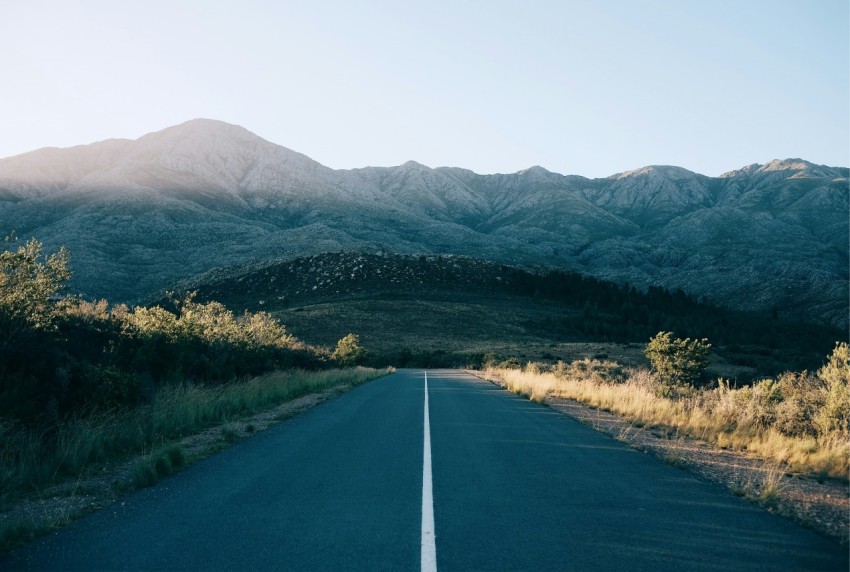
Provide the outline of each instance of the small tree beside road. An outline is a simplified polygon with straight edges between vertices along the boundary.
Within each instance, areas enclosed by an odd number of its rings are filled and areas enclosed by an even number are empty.
[[[359,336],[353,333],[350,333],[338,341],[337,346],[331,357],[335,361],[344,366],[352,366],[358,364],[366,357],[367,353],[366,349],[360,345],[360,341]]]
[[[683,339],[675,338],[672,332],[661,332],[650,339],[644,353],[651,363],[653,370],[657,372],[664,385],[664,393],[671,395],[677,393],[676,388],[683,389],[692,388],[706,372],[711,345],[706,338],[700,339]]]

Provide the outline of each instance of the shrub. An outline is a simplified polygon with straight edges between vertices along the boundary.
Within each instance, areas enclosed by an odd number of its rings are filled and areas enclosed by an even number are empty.
[[[647,345],[644,353],[651,363],[652,367],[661,377],[672,393],[676,393],[676,390],[694,386],[704,374],[708,365],[708,357],[711,346],[705,338],[697,340],[674,338],[672,332],[661,332],[651,339]]]
[[[765,429],[773,425],[776,419],[776,412],[778,404],[783,400],[779,385],[775,380],[765,379],[751,387],[743,388],[737,392],[736,398],[741,405],[741,422],[761,429]]]
[[[332,355],[332,359],[342,365],[349,366],[356,365],[366,358],[367,352],[360,344],[359,335],[350,333],[338,341],[336,348]]]
[[[785,435],[794,436],[815,435],[816,431],[813,422],[814,418],[824,401],[821,380],[805,371],[800,373],[786,372],[778,377],[777,382],[781,396],[781,402],[776,405],[775,412],[775,427]]]
[[[138,375],[122,370],[115,366],[82,365],[74,369],[71,382],[73,394],[71,398],[80,405],[89,404],[109,409],[131,408],[141,403],[143,396],[143,381]]]
[[[65,288],[67,282],[71,277],[71,273],[67,268],[69,256],[68,251],[63,247],[55,254],[42,258],[42,244],[33,238],[15,251],[0,251],[0,346],[4,347],[14,340],[18,332],[26,328],[46,329],[51,326],[56,316],[55,307],[51,300],[61,290]]]
[[[496,367],[506,369],[521,369],[521,364],[518,358],[510,357],[501,362],[496,365]]]
[[[166,455],[172,468],[178,468],[183,467],[186,463],[186,455],[184,450],[180,444],[172,444],[164,449],[163,453]]]
[[[523,373],[528,373],[538,375],[542,373],[541,367],[539,363],[528,361],[523,369]]]
[[[554,369],[555,374],[560,377],[566,379],[579,379],[593,382],[598,384],[603,383],[620,383],[626,380],[627,375],[623,368],[616,362],[605,360],[583,358],[567,364],[560,360],[555,364]]]
[[[153,463],[149,460],[138,461],[134,468],[133,477],[133,484],[138,488],[144,488],[154,485],[158,480],[157,473]]]
[[[248,344],[254,347],[272,347],[276,348],[295,347],[302,345],[297,339],[286,331],[285,327],[269,314],[265,312],[260,312],[253,314],[246,312],[237,322],[241,330],[241,337]]]
[[[841,342],[836,345],[826,364],[817,372],[817,376],[823,383],[822,393],[824,403],[815,416],[814,423],[819,435],[827,435],[834,432],[845,434],[850,433],[850,349],[847,343]]]

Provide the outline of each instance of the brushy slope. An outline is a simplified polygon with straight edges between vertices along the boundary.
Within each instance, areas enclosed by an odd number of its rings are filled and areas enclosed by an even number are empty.
[[[842,333],[829,327],[789,322],[768,314],[734,312],[693,299],[682,292],[650,287],[646,292],[580,274],[540,267],[521,268],[459,256],[328,253],[320,255],[250,267],[238,267],[212,272],[178,286],[183,290],[197,290],[198,300],[219,300],[236,311],[269,311],[309,343],[328,345],[347,333],[343,328],[358,332],[373,355],[396,365],[474,365],[487,352],[557,358],[560,345],[573,342],[642,343],[660,330],[672,330],[685,337],[709,337],[727,359],[766,374],[815,367]]]

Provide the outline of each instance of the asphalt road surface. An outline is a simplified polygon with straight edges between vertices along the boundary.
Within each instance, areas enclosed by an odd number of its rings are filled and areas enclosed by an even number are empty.
[[[140,491],[0,559],[1,570],[454,570],[848,570],[847,550],[831,541],[620,443],[546,407],[524,400],[467,374],[451,370],[428,371],[428,418],[425,414],[425,376],[423,370],[404,370],[364,385],[232,447],[148,489]]]

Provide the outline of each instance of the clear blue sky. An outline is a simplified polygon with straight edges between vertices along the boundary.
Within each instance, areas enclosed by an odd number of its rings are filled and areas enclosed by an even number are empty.
[[[561,173],[599,177],[650,164],[672,164],[710,175],[777,158],[796,157],[844,167],[850,164],[850,21],[847,0],[765,0],[409,1],[182,1],[4,0],[0,6],[0,158],[45,146],[67,146],[116,137],[134,138],[200,116],[239,124],[261,136],[335,168],[401,164],[410,158],[430,166],[462,166],[481,173],[511,172],[537,164]]]

